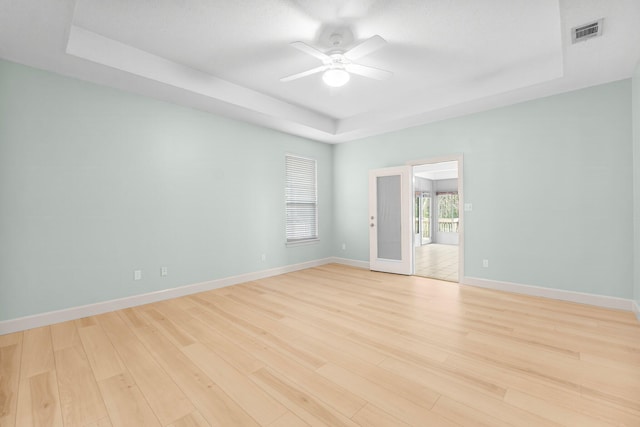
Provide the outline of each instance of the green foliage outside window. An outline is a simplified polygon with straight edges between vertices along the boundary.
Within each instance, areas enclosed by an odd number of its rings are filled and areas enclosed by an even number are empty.
[[[437,193],[438,213],[438,232],[458,232],[459,210],[459,197],[457,192],[453,193]]]

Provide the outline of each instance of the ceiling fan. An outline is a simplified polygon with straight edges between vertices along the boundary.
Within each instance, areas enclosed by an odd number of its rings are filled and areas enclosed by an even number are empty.
[[[352,62],[383,47],[387,43],[380,35],[375,35],[357,45],[349,50],[345,51],[339,47],[342,42],[342,36],[334,33],[331,37],[331,43],[337,48],[325,53],[303,42],[299,41],[291,43],[292,46],[304,52],[321,60],[323,65],[305,71],[281,78],[280,82],[287,82],[318,73],[323,72],[323,81],[328,85],[332,87],[339,87],[345,85],[350,79],[350,74],[354,74],[379,80],[385,80],[390,78],[393,74],[392,72],[369,66],[359,64]]]

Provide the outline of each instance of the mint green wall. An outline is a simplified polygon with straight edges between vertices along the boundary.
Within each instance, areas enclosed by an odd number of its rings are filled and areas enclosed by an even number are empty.
[[[632,94],[633,104],[632,108],[633,120],[633,158],[634,180],[634,232],[635,254],[634,258],[635,262],[634,291],[634,298],[640,307],[640,260],[640,231],[640,61],[635,70],[632,81]]]
[[[451,154],[464,154],[464,201],[473,203],[473,211],[465,214],[465,276],[474,277],[626,298],[632,298],[633,264],[633,223],[631,117],[631,80],[625,80],[595,87],[338,145],[335,149],[334,164],[335,252],[342,257],[368,261],[367,172],[371,169],[399,165],[410,161]],[[488,259],[490,268],[482,268],[482,259]],[[344,241],[347,251],[340,250]]]
[[[332,146],[319,143],[69,78],[0,60],[0,320],[7,319],[201,282],[330,256],[332,249]],[[284,242],[284,156],[287,151],[318,159],[320,244],[286,249]],[[143,270],[143,281],[133,281],[133,269]],[[167,266],[169,275],[161,279],[160,266]]]
[[[631,117],[632,85],[631,79],[343,144],[331,146],[0,60],[0,321],[332,256],[368,260],[367,170],[425,158],[460,153],[464,154],[465,196],[475,209],[466,216],[466,276],[484,278],[628,298],[633,297],[633,220],[640,224],[640,173],[633,193],[633,171],[640,169],[638,106]],[[287,151],[318,158],[321,244],[291,248],[284,246],[284,155]],[[640,69],[633,78],[633,103],[640,103]],[[133,269],[143,270],[143,281],[133,281]],[[159,267],[168,266],[169,277],[160,278]],[[640,280],[636,275],[635,300],[640,298]],[[489,270],[480,266],[484,258],[491,260]],[[634,240],[639,254],[639,229]]]

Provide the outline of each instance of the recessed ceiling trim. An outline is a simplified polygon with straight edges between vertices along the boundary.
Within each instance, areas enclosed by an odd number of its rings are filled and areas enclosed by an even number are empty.
[[[348,0],[321,2],[246,0],[221,4],[209,2],[62,0],[54,2],[24,0],[10,2],[0,15],[0,58],[145,96],[310,139],[332,143],[349,141],[627,78],[633,75],[640,53],[640,2],[633,0],[586,1],[582,0],[498,0],[483,8],[470,8],[454,2],[398,2],[391,0],[368,1],[361,14],[341,21],[333,11]],[[290,84],[280,84],[278,79],[292,68],[303,69],[316,64],[301,55],[293,55],[288,44],[293,40],[303,40],[329,52],[332,45],[330,37],[337,25],[353,31],[344,48],[379,33],[389,41],[388,47],[367,58],[367,67],[392,67],[396,77],[386,82],[371,82],[354,75],[346,88],[334,90],[323,85],[320,75]],[[604,16],[610,31],[596,42],[571,46],[570,29]]]
[[[256,91],[237,85],[227,81],[117,41],[75,25],[71,25],[66,51],[68,54],[186,90],[231,104],[239,106],[282,120],[304,126],[333,135],[336,130],[336,123],[334,119],[312,111],[285,102]]]

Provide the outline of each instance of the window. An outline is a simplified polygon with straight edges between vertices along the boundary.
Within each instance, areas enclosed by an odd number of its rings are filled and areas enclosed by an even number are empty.
[[[316,160],[292,155],[286,155],[286,179],[285,190],[286,212],[286,243],[302,243],[318,239],[317,198]]]
[[[459,214],[459,197],[457,192],[447,192],[445,193],[437,193],[438,213],[438,232],[458,232]]]

